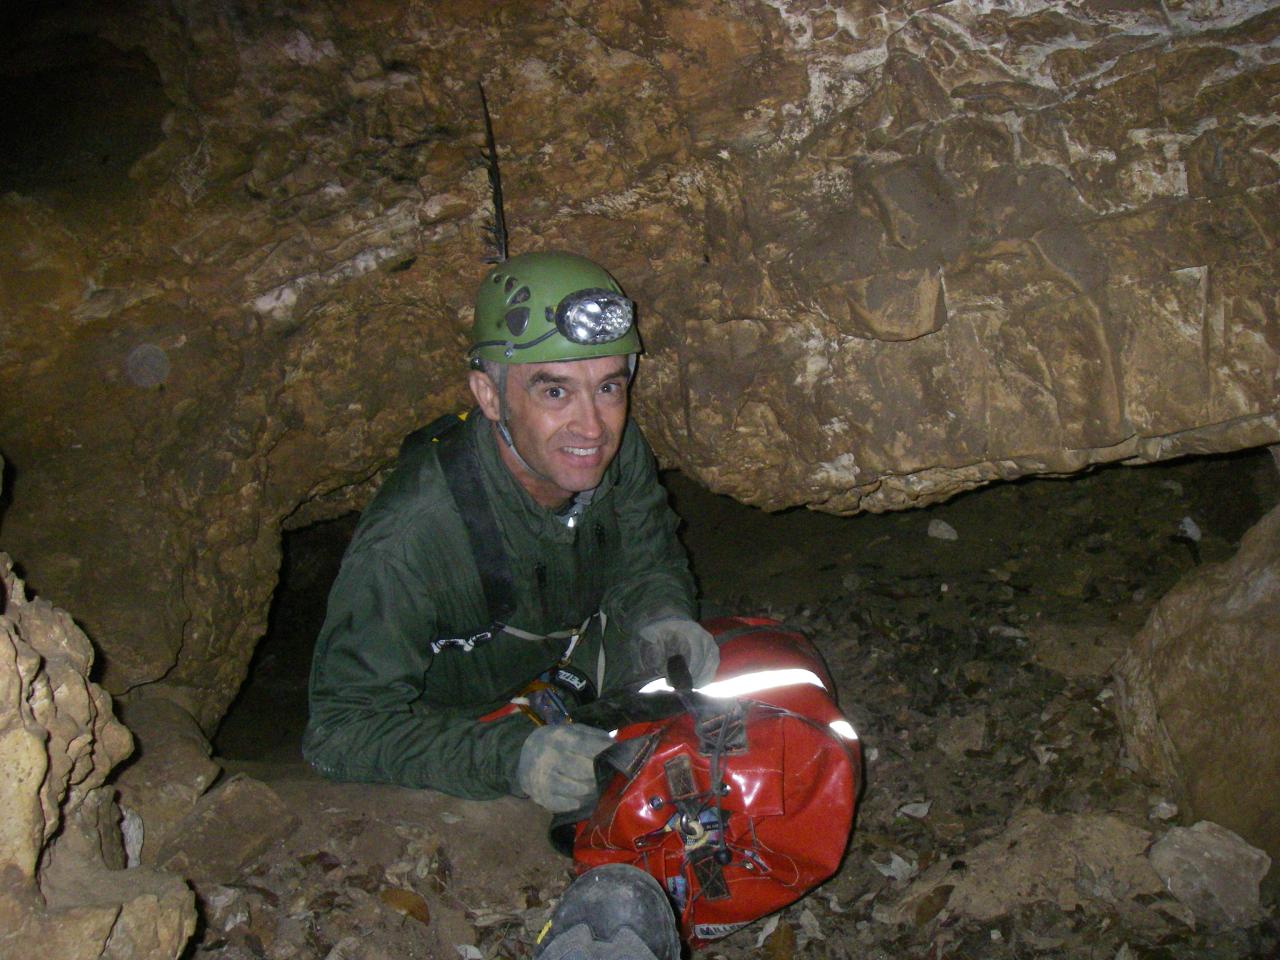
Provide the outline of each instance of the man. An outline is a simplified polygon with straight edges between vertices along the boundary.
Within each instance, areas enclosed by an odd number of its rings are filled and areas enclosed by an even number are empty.
[[[479,410],[434,443],[416,435],[403,448],[396,469],[363,515],[330,596],[326,619],[317,643],[310,682],[311,713],[303,749],[310,764],[327,777],[434,788],[476,800],[516,793],[556,813],[577,809],[594,796],[594,756],[611,743],[606,732],[584,725],[530,719],[557,689],[538,679],[561,680],[564,695],[590,696],[639,677],[658,675],[671,655],[684,655],[696,682],[711,679],[719,659],[713,638],[694,621],[693,583],[649,448],[628,414],[628,387],[640,347],[631,305],[609,273],[585,258],[563,253],[528,253],[496,264],[477,293],[468,378]],[[495,720],[488,716],[514,699],[527,708]]]

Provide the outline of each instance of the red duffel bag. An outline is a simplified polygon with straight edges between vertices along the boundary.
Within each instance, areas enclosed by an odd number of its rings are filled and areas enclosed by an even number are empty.
[[[607,863],[630,863],[645,869],[667,890],[681,918],[682,933],[693,947],[725,936],[755,919],[790,904],[835,872],[846,849],[860,783],[861,757],[856,733],[835,704],[833,684],[817,652],[806,638],[767,618],[720,618],[703,624],[720,640],[721,662],[714,682],[682,698],[683,710],[664,719],[630,724],[618,729],[619,747],[608,751],[619,770],[607,781],[592,815],[577,826],[573,853],[579,871]],[[671,690],[663,680],[645,689]]]

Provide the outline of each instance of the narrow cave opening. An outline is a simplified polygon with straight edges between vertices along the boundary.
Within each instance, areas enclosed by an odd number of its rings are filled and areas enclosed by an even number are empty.
[[[217,731],[214,741],[215,752],[223,759],[239,763],[291,764],[301,762],[300,745],[307,714],[307,684],[314,641],[323,623],[327,595],[340,566],[342,556],[360,516],[355,512],[283,533],[281,573],[270,610],[267,631],[256,648],[247,679]]]
[[[1119,653],[1161,596],[1197,565],[1222,561],[1233,555],[1244,532],[1280,499],[1280,472],[1266,449],[1138,467],[1110,466],[1069,478],[1032,478],[986,487],[921,510],[840,517],[799,509],[770,514],[714,494],[674,470],[664,476],[699,585],[704,615],[768,615],[813,629],[827,657],[836,656],[842,641],[876,629],[945,661],[954,657],[947,644],[971,645],[973,635],[1002,637],[1033,646],[1047,663],[1087,655],[1095,666]],[[306,689],[312,649],[324,616],[326,596],[359,516],[354,513],[285,533],[280,577],[266,633],[256,651],[247,680],[216,734],[215,752],[234,765],[297,764],[306,715]]]

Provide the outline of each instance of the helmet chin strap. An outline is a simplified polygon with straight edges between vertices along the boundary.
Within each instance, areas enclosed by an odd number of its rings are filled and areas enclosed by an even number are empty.
[[[497,384],[499,399],[499,418],[496,424],[497,430],[513,456],[520,465],[524,469],[534,476],[546,482],[554,484],[554,480],[534,468],[525,460],[516,447],[508,426],[509,406],[506,394],[509,364],[499,364]]]
[[[554,480],[532,467],[521,455],[514,443],[506,422],[505,413],[496,425],[499,433],[506,444],[511,454],[523,469],[535,476],[547,482],[554,484]]]

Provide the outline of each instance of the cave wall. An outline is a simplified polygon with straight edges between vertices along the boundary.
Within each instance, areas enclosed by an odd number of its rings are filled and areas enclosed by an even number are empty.
[[[263,627],[279,561],[279,529],[362,506],[404,433],[464,400],[460,362],[488,211],[476,79],[486,83],[500,143],[513,251],[558,247],[586,252],[609,266],[640,304],[645,351],[635,409],[660,456],[716,490],[769,509],[801,504],[839,514],[926,504],[991,480],[1277,441],[1280,11],[1261,1],[1010,3],[566,0],[536,6],[511,2],[148,2],[62,5],[8,25],[2,81],[32,100],[20,140],[0,165],[0,448],[13,464],[13,495],[0,535],[40,593],[76,610],[103,653],[102,683],[116,694],[147,687],[177,699],[210,728],[235,693]]]

